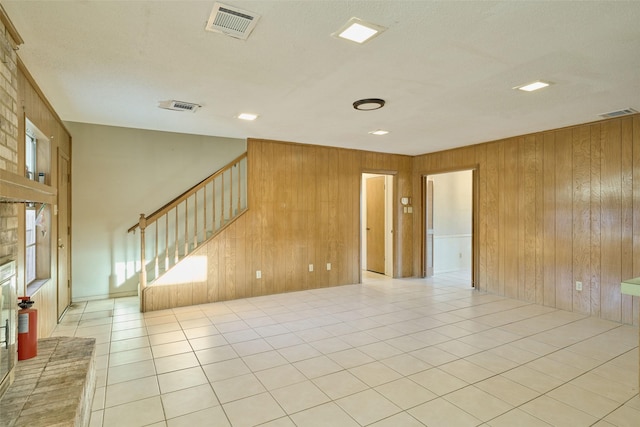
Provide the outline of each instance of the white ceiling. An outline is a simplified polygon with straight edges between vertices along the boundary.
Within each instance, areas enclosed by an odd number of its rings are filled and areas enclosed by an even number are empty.
[[[203,30],[215,1],[1,1],[24,41],[18,53],[62,120],[157,130],[241,138],[255,137],[405,154],[419,154],[600,119],[597,114],[629,107],[640,110],[640,1],[505,1],[339,1],[229,0],[224,3],[260,14],[262,19],[246,42]],[[354,16],[388,28],[385,32],[362,46],[329,36]],[[170,111],[157,108],[158,102],[169,98],[203,105],[196,113]],[[382,110],[363,112],[352,109],[354,100],[372,97],[384,98],[388,103]],[[550,81],[555,85],[531,94],[511,89],[538,79]],[[243,122],[233,117],[244,111],[261,115],[255,122]],[[391,131],[387,136],[372,136],[367,132],[380,128]]]

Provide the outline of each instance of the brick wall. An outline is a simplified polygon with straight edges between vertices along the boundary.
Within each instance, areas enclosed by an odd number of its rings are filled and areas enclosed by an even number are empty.
[[[0,23],[0,169],[19,174],[18,161],[18,126],[17,77],[17,57],[15,49],[15,43],[2,23]],[[18,244],[18,209],[16,205],[8,203],[0,203],[0,259],[9,256],[16,257]]]

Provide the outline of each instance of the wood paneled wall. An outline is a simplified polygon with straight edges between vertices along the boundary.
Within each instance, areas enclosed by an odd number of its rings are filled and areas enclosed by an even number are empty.
[[[25,154],[25,118],[29,119],[39,130],[49,137],[50,149],[49,175],[46,179],[46,184],[56,188],[58,184],[58,151],[64,153],[66,157],[71,158],[71,136],[64,126],[61,120],[40,90],[21,61],[18,61],[17,84],[18,88],[17,99],[19,107],[18,120],[18,173],[24,176]],[[58,250],[57,243],[58,237],[57,216],[52,215],[49,229],[50,241],[51,266],[50,270],[51,278],[33,297],[36,302],[33,307],[39,310],[38,336],[42,338],[47,337],[52,333],[57,323],[57,296]],[[20,242],[18,253],[18,294],[25,294],[24,274],[22,272],[24,264],[24,206],[20,206],[19,215],[20,224],[19,228]]]
[[[47,282],[35,292],[31,299],[35,302],[33,308],[38,309],[38,316],[37,335],[39,339],[49,337],[57,325],[57,292],[56,281],[53,279]]]
[[[627,117],[544,132],[414,157],[415,211],[421,211],[419,192],[421,176],[436,172],[477,167],[478,178],[477,205],[477,286],[492,293],[626,323],[638,322],[639,298],[620,294],[620,280],[640,276],[640,115]],[[414,241],[414,272],[419,272],[422,242],[417,237]],[[414,226],[416,237],[421,233],[420,216],[416,215]],[[575,281],[583,282],[583,291],[575,290]]]
[[[147,310],[360,282],[359,248],[360,179],[362,171],[395,173],[394,269],[396,277],[419,276],[421,267],[421,176],[432,173],[477,168],[476,217],[476,286],[488,292],[626,323],[638,322],[639,299],[620,294],[620,280],[640,276],[640,115],[543,132],[414,157],[260,140],[248,140],[249,178],[249,211],[195,254],[207,258],[208,277],[204,282],[149,288]],[[413,197],[414,214],[404,214],[398,201],[403,196]],[[575,291],[575,281],[583,282],[583,291]],[[262,271],[262,279],[256,279],[256,270]],[[332,271],[326,271],[326,263],[332,263]],[[308,264],[314,264],[314,272],[308,272]]]
[[[249,210],[210,242],[199,249],[193,256],[207,257],[207,280],[201,282],[148,288],[145,300],[147,311],[171,307],[346,284],[360,283],[360,196],[361,176],[362,172],[381,172],[394,174],[395,223],[394,227],[395,249],[394,271],[397,277],[413,276],[412,261],[413,215],[402,213],[399,197],[412,195],[412,157],[308,145],[249,139],[248,144],[248,182]],[[262,278],[256,279],[256,270],[261,270]],[[309,273],[309,264],[314,264],[314,271]],[[326,263],[331,263],[331,271],[326,270]]]

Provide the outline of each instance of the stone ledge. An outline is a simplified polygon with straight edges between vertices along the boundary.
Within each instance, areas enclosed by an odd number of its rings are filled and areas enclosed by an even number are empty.
[[[14,381],[0,401],[0,427],[47,427],[88,426],[96,380],[94,363],[95,339],[86,338],[56,337],[38,340],[38,356],[17,363]]]

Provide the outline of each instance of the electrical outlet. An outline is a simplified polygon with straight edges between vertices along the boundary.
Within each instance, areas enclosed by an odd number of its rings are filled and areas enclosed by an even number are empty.
[[[326,266],[327,271],[330,271],[331,269],[331,263],[327,263]]]
[[[576,289],[577,291],[581,291],[583,290],[583,286],[582,282],[578,281],[576,281]]]
[[[313,272],[314,270],[313,264],[309,264],[309,272]]]
[[[256,272],[256,279],[261,279],[261,272],[262,271],[258,270]]]

